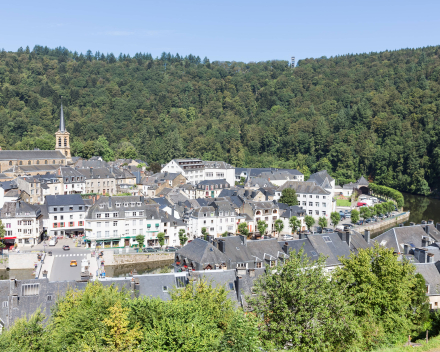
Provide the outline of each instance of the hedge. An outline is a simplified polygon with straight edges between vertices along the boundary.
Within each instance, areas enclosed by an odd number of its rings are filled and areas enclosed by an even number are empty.
[[[370,182],[369,186],[370,190],[376,194],[382,196],[392,199],[397,203],[398,208],[399,208],[403,207],[404,203],[404,199],[402,193],[392,188],[375,184]]]

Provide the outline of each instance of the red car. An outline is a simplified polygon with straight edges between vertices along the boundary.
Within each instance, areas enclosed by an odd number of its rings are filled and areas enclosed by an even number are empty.
[[[359,207],[368,205],[364,202],[358,202],[357,205]]]

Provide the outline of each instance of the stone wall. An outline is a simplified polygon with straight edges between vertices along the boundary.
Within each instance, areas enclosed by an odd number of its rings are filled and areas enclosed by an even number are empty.
[[[116,254],[112,251],[104,251],[103,259],[106,266],[111,265],[128,264],[132,263],[153,262],[159,261],[174,260],[174,253],[159,253],[151,254],[147,253],[131,254]]]
[[[399,215],[389,219],[383,220],[378,222],[368,223],[368,224],[356,227],[355,230],[360,233],[363,234],[365,230],[369,230],[371,232],[377,232],[383,229],[385,229],[389,228],[393,226],[397,226],[401,223],[402,223],[406,222],[409,218],[410,214],[410,212],[406,212]]]

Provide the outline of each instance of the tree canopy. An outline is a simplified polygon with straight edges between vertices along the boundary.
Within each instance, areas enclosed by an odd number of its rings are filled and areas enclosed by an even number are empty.
[[[139,157],[150,163],[164,163],[175,157],[198,157],[207,160],[224,160],[238,167],[263,167],[296,168],[307,176],[324,168],[341,184],[352,181],[364,174],[377,184],[413,193],[427,194],[440,182],[440,126],[438,122],[440,111],[440,46],[300,60],[296,68],[290,68],[287,61],[244,62],[203,60],[196,56],[165,53],[155,59],[147,53],[113,55],[89,51],[84,54],[70,51],[62,47],[52,49],[38,45],[31,49],[14,52],[0,51],[0,144],[3,149],[54,149],[53,133],[57,130],[61,95],[63,100],[67,129],[71,134],[72,154],[87,157],[99,153],[106,159]]]

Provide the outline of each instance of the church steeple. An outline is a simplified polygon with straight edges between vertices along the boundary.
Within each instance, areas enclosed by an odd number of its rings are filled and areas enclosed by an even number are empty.
[[[60,125],[59,129],[62,133],[63,132],[65,131],[64,116],[63,111],[62,98],[61,96],[61,104],[60,121]]]
[[[61,101],[60,123],[59,129],[55,134],[56,138],[56,142],[55,149],[56,150],[60,151],[66,157],[68,161],[71,160],[70,143],[70,136],[69,132],[66,131],[65,126],[65,125],[62,102]]]

